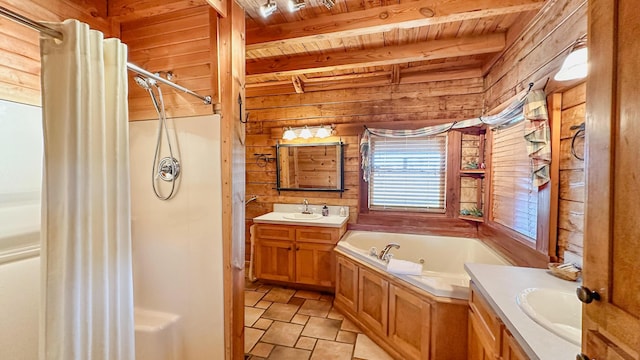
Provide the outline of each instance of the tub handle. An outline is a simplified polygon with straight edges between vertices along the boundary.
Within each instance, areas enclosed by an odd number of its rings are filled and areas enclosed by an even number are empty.
[[[371,247],[369,250],[369,255],[375,257],[379,256],[378,255],[378,251],[376,247]]]

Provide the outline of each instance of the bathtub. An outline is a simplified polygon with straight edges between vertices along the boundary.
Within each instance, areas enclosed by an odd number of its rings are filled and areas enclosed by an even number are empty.
[[[40,203],[25,203],[11,204],[0,206],[0,264],[1,264],[39,255],[40,243]]]
[[[464,263],[479,263],[503,265],[511,265],[511,263],[479,240],[471,238],[452,237],[359,231],[350,230],[346,233],[336,246],[336,251],[350,257],[367,266],[386,271],[386,263],[370,254],[372,247],[379,252],[389,243],[393,242],[400,245],[400,249],[392,249],[390,252],[394,258],[423,264],[423,271],[421,276],[388,274],[405,281],[435,296],[467,300],[469,293],[469,277],[464,268]]]

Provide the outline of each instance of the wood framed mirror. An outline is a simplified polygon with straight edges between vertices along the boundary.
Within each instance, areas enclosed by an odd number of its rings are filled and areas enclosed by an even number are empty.
[[[344,192],[344,164],[343,141],[327,143],[276,144],[277,182],[277,191],[321,191]]]

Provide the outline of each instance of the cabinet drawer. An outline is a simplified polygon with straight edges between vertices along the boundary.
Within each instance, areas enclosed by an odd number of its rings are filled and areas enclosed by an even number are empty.
[[[293,241],[295,238],[295,229],[294,227],[279,225],[263,225],[261,224],[257,227],[256,236],[259,239],[282,240],[289,240]]]
[[[331,244],[336,244],[340,238],[339,229],[337,228],[304,227],[296,229],[296,237],[297,241],[304,242],[324,243]]]
[[[495,353],[500,353],[502,338],[502,324],[500,320],[480,294],[475,284],[471,283],[470,306],[471,310],[476,317],[478,329],[480,331],[486,335],[492,344],[494,354]]]

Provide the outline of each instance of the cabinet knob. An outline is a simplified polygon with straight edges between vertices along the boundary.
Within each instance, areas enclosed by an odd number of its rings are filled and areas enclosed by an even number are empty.
[[[580,353],[576,355],[576,360],[592,360],[589,357],[581,353]]]
[[[296,251],[299,251],[300,249],[300,247],[298,246],[296,246]]]
[[[292,250],[292,246],[288,246],[287,250],[288,248],[288,251],[291,251]]]
[[[584,303],[587,304],[591,303],[594,300],[599,301],[600,299],[600,295],[595,291],[593,291],[588,288],[584,286],[583,286],[576,288],[576,293],[579,300]]]

